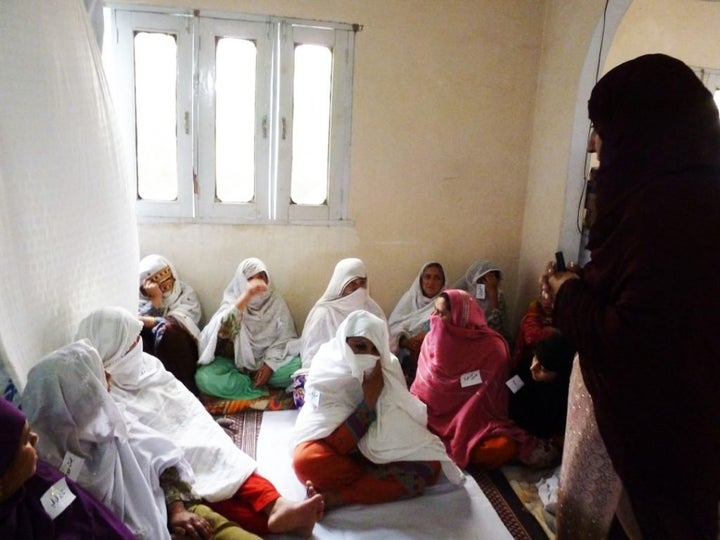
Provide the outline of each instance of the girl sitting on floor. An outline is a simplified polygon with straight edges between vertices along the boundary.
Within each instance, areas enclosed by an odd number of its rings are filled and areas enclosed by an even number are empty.
[[[195,376],[198,387],[205,394],[226,399],[253,399],[269,395],[265,385],[282,388],[290,386],[292,373],[300,367],[300,359],[286,353],[288,342],[297,337],[294,322],[286,303],[270,286],[270,278],[265,264],[257,258],[247,258],[240,263],[233,279],[225,289],[222,304],[201,333],[199,367]]]
[[[389,350],[387,328],[383,320],[365,311],[352,312],[339,327],[334,338],[321,346],[314,359],[306,383],[306,401],[298,416],[292,437],[294,470],[301,481],[310,481],[323,494],[327,508],[350,504],[375,504],[421,495],[426,487],[435,484],[442,469],[451,481],[460,483],[463,477],[461,472],[450,460],[441,441],[426,429],[427,418],[425,406],[408,392],[398,360]]]

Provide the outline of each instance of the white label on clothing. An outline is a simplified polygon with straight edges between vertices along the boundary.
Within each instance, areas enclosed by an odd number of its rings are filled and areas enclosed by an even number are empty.
[[[41,497],[41,504],[49,516],[54,519],[59,515],[74,501],[76,497],[70,490],[67,484],[65,476],[49,488]]]
[[[461,387],[466,387],[481,384],[482,382],[481,376],[479,370],[475,370],[461,375]]]
[[[517,393],[524,385],[524,381],[522,379],[519,375],[515,375],[515,376],[508,380],[506,384],[513,393]]]
[[[65,456],[59,470],[76,482],[84,465],[84,459],[68,451]]]
[[[477,283],[479,284],[476,284],[476,292],[475,294],[476,298],[481,299],[485,299],[486,297],[485,285],[481,283]]]

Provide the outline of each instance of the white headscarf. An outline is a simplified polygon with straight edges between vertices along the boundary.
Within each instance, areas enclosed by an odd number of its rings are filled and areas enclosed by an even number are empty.
[[[369,279],[365,288],[359,288],[347,296],[342,297],[342,292],[346,285],[357,278],[367,278],[367,273],[363,261],[357,258],[348,258],[340,261],[336,264],[333,274],[325,291],[308,314],[301,337],[301,356],[303,369],[309,368],[315,354],[321,345],[334,337],[339,326],[351,312],[358,310],[366,310],[386,321],[386,316],[378,304],[370,297],[369,288]]]
[[[164,367],[158,359],[142,351],[142,340],[132,346],[140,331],[137,319],[123,308],[107,307],[92,312],[80,324],[77,339],[87,338],[98,349],[106,369],[112,376],[111,395],[141,422],[173,440],[183,451],[195,474],[194,492],[212,502],[230,498],[256,469],[256,462],[237,447],[192,393],[170,373]]]
[[[264,271],[268,278],[268,291],[253,298],[241,314],[241,328],[234,342],[235,364],[238,368],[256,371],[265,363],[275,371],[289,362],[286,352],[288,342],[297,337],[294,321],[284,300],[271,289],[271,280],[265,264],[257,258],[247,258],[240,263],[232,280],[225,289],[221,306],[203,330],[200,337],[200,353],[199,364],[208,364],[214,360],[218,334],[222,320],[230,310],[237,309],[235,304],[240,296],[248,287],[248,278]]]
[[[354,412],[363,400],[362,381],[366,371],[373,368],[378,358],[367,355],[356,355],[345,341],[349,337],[358,336],[367,337],[377,348],[380,354],[384,385],[376,406],[377,418],[357,445],[363,455],[375,463],[387,463],[395,461],[437,460],[442,462],[443,470],[450,481],[460,483],[464,476],[448,456],[441,440],[427,429],[427,413],[425,405],[408,391],[398,359],[389,351],[386,321],[366,311],[359,310],[352,313],[343,321],[333,338],[320,347],[310,369],[305,385],[305,403],[298,416],[291,439],[292,448],[305,441],[321,439],[329,435]]]
[[[150,302],[150,298],[142,293],[142,287],[144,282],[153,275],[168,266],[175,281],[172,291],[163,295],[161,306],[164,318],[171,316],[177,321],[197,340],[200,334],[199,325],[202,313],[198,295],[191,286],[179,280],[177,272],[173,264],[161,255],[152,254],[143,258],[139,264],[139,282],[140,288],[139,297],[140,301],[139,306],[140,312]]]
[[[170,538],[167,526],[167,513],[164,495],[159,483],[159,474],[168,467],[176,466],[186,479],[191,480],[191,469],[183,459],[181,450],[169,440],[138,424],[128,425],[106,388],[104,371],[98,353],[85,339],[69,345],[52,353],[31,369],[22,398],[22,405],[34,430],[39,434],[38,451],[41,457],[56,467],[60,468],[67,451],[85,460],[77,481],[111,509],[140,538],[150,540]]]
[[[500,279],[502,277],[502,273],[499,267],[486,260],[479,260],[474,262],[467,270],[464,276],[459,279],[453,286],[454,289],[459,289],[464,290],[471,294],[483,311],[487,311],[488,305],[488,300],[477,298],[476,293],[476,286],[480,278],[491,272],[497,272]],[[502,295],[502,291],[499,291],[499,295]]]
[[[391,349],[397,346],[400,335],[414,335],[422,330],[424,325],[428,322],[434,307],[434,300],[445,288],[445,282],[437,294],[430,298],[425,296],[422,289],[422,276],[426,269],[432,265],[440,266],[444,278],[445,273],[441,263],[433,261],[424,264],[410,287],[402,296],[391,314],[388,322],[390,335]]]

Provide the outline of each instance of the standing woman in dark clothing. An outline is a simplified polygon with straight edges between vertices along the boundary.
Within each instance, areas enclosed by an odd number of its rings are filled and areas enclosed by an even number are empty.
[[[597,216],[591,227],[588,245],[592,258],[580,274],[557,272],[551,264],[543,278],[545,293],[554,299],[553,323],[576,345],[580,358],[572,377],[565,450],[574,449],[564,462],[560,483],[558,539],[606,537],[596,505],[582,505],[595,494],[615,493],[613,509],[626,532],[638,532],[646,539],[680,538],[717,539],[720,480],[720,309],[720,128],[717,108],[710,93],[686,64],[665,55],[655,54],[632,59],[608,72],[593,89],[589,103],[589,115],[594,127],[587,150],[597,152],[600,163],[597,178]],[[582,457],[597,451],[584,427],[595,423],[612,465],[593,471]],[[575,421],[583,408],[590,411],[584,426]],[[582,466],[583,482],[574,476]],[[585,402],[578,398],[586,387]]]

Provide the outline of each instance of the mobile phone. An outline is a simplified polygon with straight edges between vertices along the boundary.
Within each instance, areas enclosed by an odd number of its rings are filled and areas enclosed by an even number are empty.
[[[567,271],[563,253],[562,251],[555,252],[556,270],[558,272],[563,272]]]

